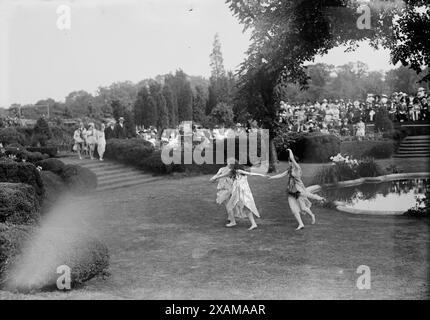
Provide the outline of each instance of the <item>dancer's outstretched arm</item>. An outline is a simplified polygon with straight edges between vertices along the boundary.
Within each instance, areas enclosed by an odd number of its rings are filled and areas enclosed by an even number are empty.
[[[269,178],[270,180],[275,179],[279,179],[284,177],[288,175],[288,170],[286,170],[286,171],[280,174],[272,176],[269,176]]]
[[[289,152],[289,156],[292,163],[296,168],[301,169],[299,165],[296,161],[293,153],[291,149],[287,149]]]
[[[230,175],[230,171],[228,171],[222,174],[220,174],[218,173],[211,178],[210,181],[215,181],[221,178],[226,177]]]
[[[263,174],[256,173],[244,171],[245,170],[238,170],[239,173],[245,175],[252,176],[256,176],[267,177],[267,175]]]

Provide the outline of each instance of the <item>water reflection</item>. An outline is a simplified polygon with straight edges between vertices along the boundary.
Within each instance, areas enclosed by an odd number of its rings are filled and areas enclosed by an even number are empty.
[[[406,211],[416,205],[418,198],[423,198],[426,192],[430,192],[430,179],[409,179],[378,183],[368,183],[356,186],[350,187],[323,189],[320,193],[329,200],[334,201],[340,201],[345,203],[347,207],[363,210],[394,211]]]

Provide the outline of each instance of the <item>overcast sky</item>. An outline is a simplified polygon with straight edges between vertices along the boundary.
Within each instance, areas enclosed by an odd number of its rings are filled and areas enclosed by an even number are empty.
[[[0,0],[0,107],[5,107],[13,103],[34,103],[39,99],[51,97],[62,101],[69,92],[82,89],[94,93],[98,86],[105,86],[117,81],[129,80],[135,82],[181,68],[188,74],[208,77],[210,73],[209,58],[215,33],[219,32],[226,69],[234,69],[242,62],[249,43],[249,36],[242,33],[242,27],[232,15],[223,0],[76,0],[72,1],[38,0]],[[317,58],[315,62],[322,62],[339,65],[358,60],[366,62],[372,70],[387,70],[393,67],[389,63],[388,53],[383,51],[376,52],[367,46],[363,46],[356,52],[346,55],[342,49],[335,49],[326,56]],[[71,9],[71,30],[61,30],[57,29],[57,7],[61,4],[69,4]]]

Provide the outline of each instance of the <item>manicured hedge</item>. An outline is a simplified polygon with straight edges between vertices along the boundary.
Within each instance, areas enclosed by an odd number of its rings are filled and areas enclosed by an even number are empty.
[[[371,157],[377,159],[383,159],[390,158],[393,154],[395,150],[394,142],[390,141],[386,141],[388,142],[380,142],[375,145],[365,152],[363,156],[366,157]]]
[[[352,158],[359,159],[366,157],[371,157],[379,159],[386,158],[390,158],[395,150],[395,143],[393,140],[377,141],[372,141],[345,141],[341,143],[341,153],[343,154],[350,155]]]
[[[23,183],[30,185],[34,188],[40,203],[42,202],[45,192],[42,179],[40,173],[37,169],[35,165],[27,162],[25,163],[21,162],[9,161],[0,161],[0,182]]]
[[[27,226],[21,226],[0,224],[0,285],[3,289],[23,291],[46,289],[56,289],[56,282],[58,278],[57,267],[63,265],[70,267],[72,286],[83,283],[96,276],[105,275],[109,264],[109,253],[107,247],[97,239],[84,234],[70,233],[67,229],[62,230],[45,228],[44,235],[35,238],[39,241],[34,241],[34,234],[37,229]],[[26,279],[30,278],[34,281],[32,284],[16,282],[12,272],[19,272],[28,273],[29,277],[19,277]],[[26,255],[22,256],[23,249],[31,242],[31,252],[25,251]],[[31,265],[24,261],[34,261]]]
[[[17,144],[23,145],[27,143],[25,135],[19,132],[15,128],[11,127],[7,127],[9,128],[4,128],[0,129],[0,143],[4,144],[2,146],[6,146],[13,143],[19,143]]]
[[[17,161],[21,162],[24,161],[28,161],[32,163],[35,163],[44,159],[48,158],[48,155],[44,155],[39,152],[30,152],[23,147],[15,147],[7,146],[9,147],[5,148],[5,153],[7,156],[11,155],[15,156]]]
[[[61,175],[66,165],[60,160],[52,158],[50,158],[38,162],[37,161],[36,166],[40,166],[44,171],[50,171],[58,175]]]
[[[114,160],[132,165],[139,165],[143,159],[149,156],[154,150],[153,145],[149,142],[145,140],[141,139],[108,139],[106,147],[105,158],[108,159]]]
[[[42,154],[46,154],[51,158],[56,157],[58,148],[55,146],[48,146],[46,147],[26,147],[27,151],[34,152],[38,152]]]
[[[34,188],[29,185],[18,183],[0,183],[0,223],[27,224],[33,223],[39,220],[39,202],[36,196]]]
[[[292,143],[290,148],[298,159],[303,162],[315,162],[322,163],[330,161],[330,157],[339,153],[340,153],[340,148],[341,142],[339,138],[333,135],[325,134],[310,134],[297,137],[297,139]]]

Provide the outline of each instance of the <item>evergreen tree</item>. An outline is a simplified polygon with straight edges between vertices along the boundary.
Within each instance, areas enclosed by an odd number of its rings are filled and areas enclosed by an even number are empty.
[[[43,116],[37,120],[37,121],[34,128],[33,139],[33,144],[40,144],[40,146],[46,146],[47,139],[48,140],[52,138],[52,133],[48,123]]]
[[[166,106],[168,114],[169,121],[168,121],[170,126],[174,127],[178,124],[177,121],[177,112],[178,114],[177,102],[172,89],[170,85],[169,84],[165,84],[162,91],[164,98],[166,102]]]
[[[144,120],[147,115],[147,110],[149,106],[149,92],[147,87],[143,86],[138,92],[136,101],[135,101],[133,110],[134,114],[135,121],[138,126],[144,125]]]
[[[113,112],[113,116],[117,122],[120,117],[124,117],[125,111],[125,106],[123,106],[120,102],[120,101],[115,99],[111,103],[112,110]]]
[[[157,125],[158,133],[161,135],[164,129],[168,128],[169,124],[169,117],[168,113],[166,100],[163,95],[162,90],[159,90],[156,95],[156,101],[158,114],[158,118]]]
[[[221,48],[221,44],[217,33],[214,40],[212,53],[210,55],[210,59],[211,73],[209,89],[209,96],[208,103],[206,109],[206,113],[210,114],[212,110],[218,103],[223,102],[229,102],[228,83],[224,66],[223,58]]]
[[[201,123],[205,123],[205,118],[206,98],[204,88],[200,86],[196,86],[196,92],[193,101],[193,121]]]

